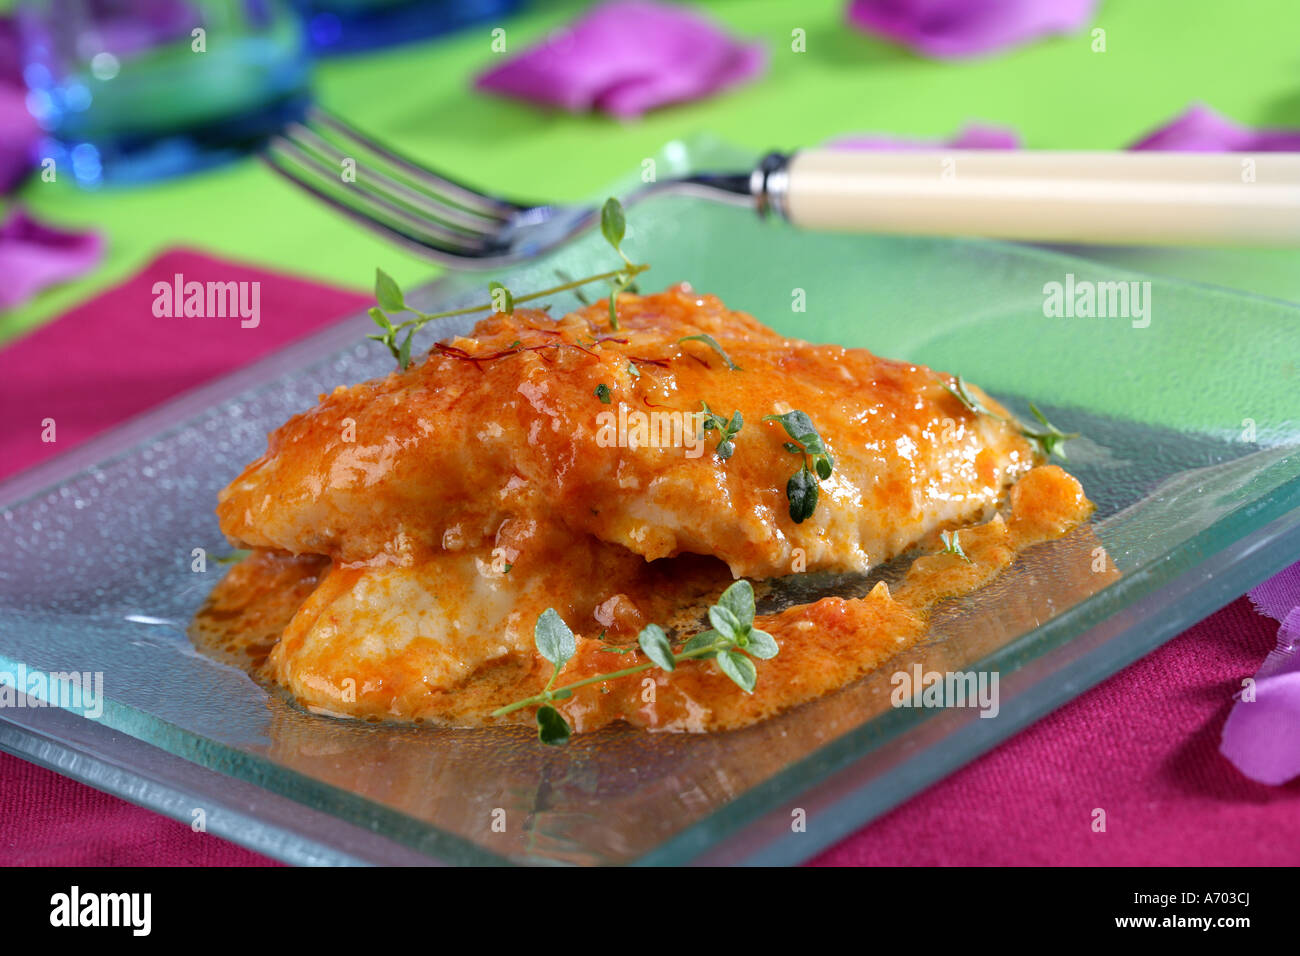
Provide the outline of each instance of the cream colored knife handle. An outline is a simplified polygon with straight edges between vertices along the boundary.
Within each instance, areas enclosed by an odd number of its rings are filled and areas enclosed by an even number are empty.
[[[900,152],[809,150],[796,153],[783,164],[766,161],[766,202],[800,227],[869,232],[997,237],[1024,240],[1092,243],[1300,245],[1300,153],[1141,153],[955,150]]]

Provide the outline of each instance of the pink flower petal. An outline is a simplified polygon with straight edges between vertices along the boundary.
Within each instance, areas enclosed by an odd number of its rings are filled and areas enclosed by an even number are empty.
[[[479,76],[475,85],[483,90],[577,112],[597,109],[622,118],[634,118],[651,109],[671,103],[700,98],[753,79],[765,70],[768,56],[760,45],[736,43],[710,22],[684,9],[638,0],[615,0],[597,7],[568,28]]]
[[[1082,28],[1090,19],[1097,0],[853,0],[848,9],[849,22],[868,32],[896,41],[926,56],[937,58],[961,58],[985,54],[1022,44],[1048,35],[1070,33]]]
[[[1295,563],[1249,591],[1249,597],[1256,611],[1281,622],[1300,604],[1300,563]]]
[[[1265,784],[1280,785],[1300,775],[1300,631],[1300,606],[1296,606],[1288,615],[1280,628],[1277,647],[1266,659],[1255,676],[1255,701],[1237,700],[1222,730],[1220,751],[1247,777]]]
[[[945,141],[933,141],[896,137],[880,134],[853,135],[837,138],[827,143],[825,147],[835,149],[888,150],[921,150],[939,148],[970,149],[1017,149],[1020,144],[1019,134],[1011,128],[971,124],[962,128],[956,136]]]
[[[14,307],[49,285],[78,277],[97,265],[103,253],[103,241],[96,232],[69,232],[46,226],[29,217],[21,208],[14,207],[0,228],[0,274],[6,278],[0,285],[0,308]]]
[[[1194,104],[1178,117],[1145,137],[1130,148],[1136,150],[1215,152],[1222,151],[1257,152],[1278,151],[1300,151],[1300,130],[1270,129],[1251,129],[1234,123],[1203,104]]]

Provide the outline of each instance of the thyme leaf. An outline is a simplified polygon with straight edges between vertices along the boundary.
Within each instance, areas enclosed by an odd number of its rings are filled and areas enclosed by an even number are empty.
[[[702,333],[686,336],[678,339],[678,344],[689,341],[700,341],[704,343],[714,350],[722,359],[727,368],[732,371],[743,371],[733,361],[717,341],[710,335]]]
[[[583,278],[569,279],[556,286],[524,295],[515,295],[499,281],[489,283],[489,303],[434,313],[424,313],[407,303],[398,282],[381,269],[376,268],[375,295],[378,305],[367,312],[382,332],[366,336],[385,345],[403,371],[409,368],[413,335],[433,320],[488,311],[511,315],[517,305],[572,290],[597,282],[608,281],[612,284],[609,300],[611,328],[618,330],[617,298],[620,293],[634,287],[636,277],[650,268],[648,264],[633,263],[622,250],[621,243],[626,231],[625,215],[618,199],[610,197],[602,209],[601,230],[623,262],[618,268]],[[393,315],[407,312],[415,317],[394,323]]]
[[[707,403],[702,401],[703,419],[701,426],[702,432],[706,434],[710,431],[715,430],[719,431],[719,439],[715,451],[716,456],[723,461],[728,460],[734,452],[735,448],[734,440],[743,427],[743,416],[739,410],[734,411],[730,419],[714,413]]]
[[[1069,460],[1063,445],[1067,440],[1079,437],[1079,433],[1064,433],[1047,419],[1032,401],[1029,406],[1032,413],[1042,427],[1028,426],[1013,417],[1002,416],[994,412],[972,395],[961,377],[957,376],[952,385],[940,379],[940,384],[966,408],[974,414],[987,416],[1010,425],[1035,446],[1039,453],[1045,458],[1049,458],[1054,454],[1062,460]]]
[[[781,423],[788,436],[794,440],[783,443],[784,450],[799,457],[801,465],[787,483],[786,490],[790,517],[797,525],[811,517],[819,501],[819,481],[828,479],[833,471],[833,461],[818,431],[808,415],[796,409],[789,412],[765,416],[763,421],[776,421]]]
[[[494,718],[532,706],[537,706],[536,719],[539,740],[546,745],[562,745],[570,739],[573,729],[551,702],[569,698],[576,689],[633,675],[657,668],[670,673],[682,662],[714,659],[720,671],[747,693],[753,693],[758,674],[753,659],[769,659],[777,655],[780,647],[771,635],[754,627],[755,601],[752,584],[742,579],[726,589],[708,612],[715,628],[696,634],[675,652],[666,631],[657,624],[647,625],[638,635],[638,647],[648,659],[645,663],[580,679],[558,687],[554,685],[564,666],[577,650],[572,632],[554,609],[548,609],[540,615],[535,628],[535,643],[538,653],[555,666],[554,673],[541,693],[506,705],[492,712]],[[599,650],[616,650],[607,646]],[[718,629],[719,622],[726,631]]]

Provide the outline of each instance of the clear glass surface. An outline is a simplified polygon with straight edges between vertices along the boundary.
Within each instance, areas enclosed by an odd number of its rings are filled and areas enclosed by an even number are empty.
[[[1299,308],[1209,287],[1153,278],[1044,250],[992,242],[816,235],[754,220],[752,212],[663,196],[632,209],[627,247],[635,259],[652,262],[645,288],[686,280],[792,336],[856,346],[960,373],[1023,412],[1031,399],[1059,426],[1086,436],[1070,445],[1071,467],[1099,508],[1089,530],[1032,550],[991,586],[938,609],[926,641],[870,678],[755,727],[716,736],[655,735],[622,728],[577,737],[566,749],[546,749],[526,730],[456,731],[368,725],[307,715],[238,672],[198,655],[185,635],[187,624],[225,568],[192,571],[193,549],[228,554],[213,513],[217,491],[265,447],[266,432],[334,386],[385,373],[392,359],[364,336],[373,326],[361,315],[0,487],[0,670],[103,671],[107,703],[97,723],[297,806],[318,821],[309,831],[241,796],[217,832],[292,860],[352,862],[343,836],[365,831],[433,859],[455,862],[573,863],[788,862],[806,858],[1138,657],[1300,555]],[[933,670],[992,669],[1000,673],[1000,713],[889,707],[889,674],[914,663]],[[1043,285],[1069,276],[1076,282],[1150,281],[1150,325],[1137,329],[1129,319],[1047,318]],[[136,756],[114,753],[112,741],[77,746],[114,764],[112,779],[71,760],[65,771],[168,812],[166,769],[151,768],[149,790],[124,788]],[[611,253],[595,236],[505,277],[516,292],[551,285],[556,268],[576,275],[608,269]],[[448,279],[422,291],[424,309],[455,307],[482,296],[487,277]],[[1078,551],[1096,543],[1104,545],[1123,575],[1101,589],[1078,579]],[[677,143],[659,168],[701,163]],[[422,344],[473,324],[448,320]],[[795,809],[807,813],[806,830],[791,829]],[[862,586],[815,581],[815,588]],[[575,304],[557,296],[555,312]]]

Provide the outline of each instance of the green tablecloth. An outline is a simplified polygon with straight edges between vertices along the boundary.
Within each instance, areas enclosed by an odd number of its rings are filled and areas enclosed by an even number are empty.
[[[845,0],[735,0],[708,5],[711,14],[739,35],[763,39],[772,51],[771,69],[759,83],[698,103],[659,111],[636,123],[554,113],[472,92],[470,79],[493,59],[489,24],[444,40],[319,64],[315,83],[320,101],[397,147],[466,180],[503,194],[560,199],[584,197],[632,170],[670,139],[706,130],[753,150],[806,146],[849,131],[878,131],[929,137],[945,136],[972,119],[1017,127],[1030,148],[1121,148],[1199,99],[1244,124],[1300,126],[1300,10],[1294,0],[1103,0],[1092,26],[1106,30],[1106,52],[1093,52],[1090,31],[1037,43],[1005,55],[962,63],[929,62],[845,26]],[[366,287],[379,263],[406,285],[434,275],[431,265],[370,235],[304,196],[251,159],[213,172],[142,188],[83,193],[67,182],[30,181],[18,197],[41,217],[55,223],[102,228],[110,241],[106,263],[92,275],[0,316],[0,340],[34,326],[136,270],[161,249],[181,245],[337,283]],[[1105,250],[1088,253],[1134,268],[1197,279],[1300,302],[1300,254],[1291,250]],[[518,50],[574,16],[584,3],[544,3],[505,23],[509,48]],[[790,35],[796,27],[805,31],[807,52],[793,52]]]

